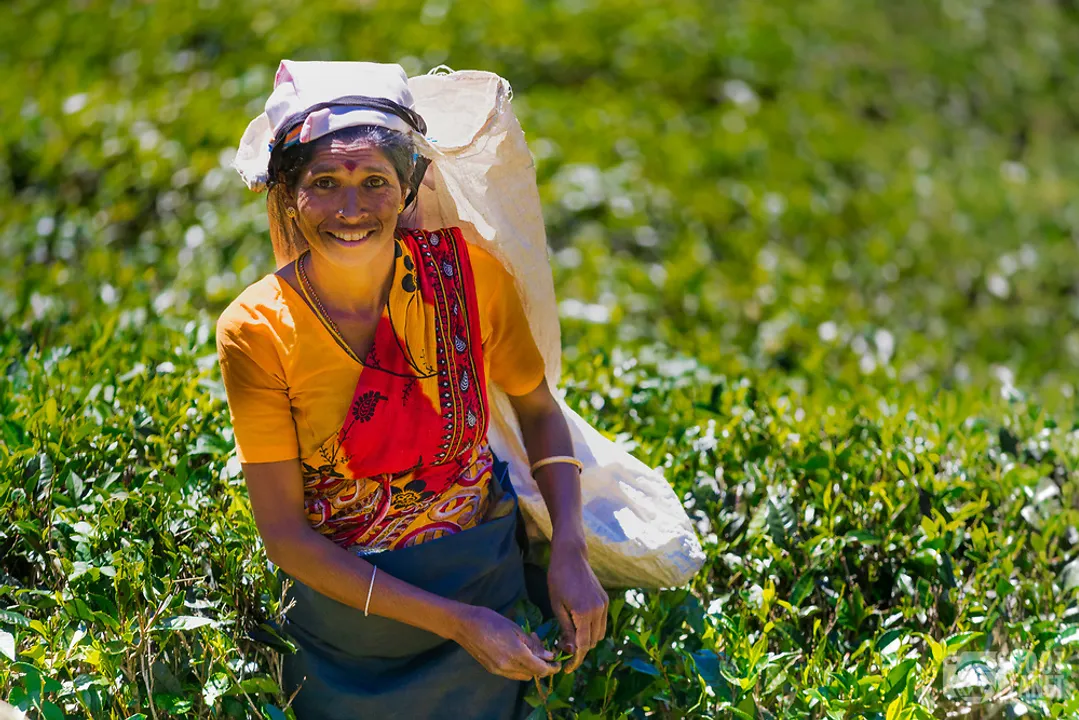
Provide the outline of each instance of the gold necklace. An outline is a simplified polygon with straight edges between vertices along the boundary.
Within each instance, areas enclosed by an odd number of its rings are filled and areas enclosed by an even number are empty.
[[[310,250],[301,255],[297,263],[297,274],[302,288],[309,301],[312,301],[320,315],[334,334],[338,337],[341,342],[344,342],[344,337],[330,315],[322,304],[307,276],[305,268],[305,260],[310,256]],[[349,347],[349,353],[355,356],[355,354]],[[347,342],[344,347],[348,347]]]

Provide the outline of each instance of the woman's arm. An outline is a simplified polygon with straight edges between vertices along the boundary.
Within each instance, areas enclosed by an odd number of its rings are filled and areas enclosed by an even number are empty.
[[[605,635],[608,603],[608,598],[588,564],[584,532],[579,472],[573,465],[558,463],[544,466],[536,471],[535,478],[551,517],[553,529],[548,577],[552,606],[563,630],[562,646],[575,655],[565,668],[568,673],[579,667],[585,656]],[[562,412],[544,379],[536,389],[525,395],[509,397],[520,423],[525,446],[531,462],[552,456],[573,454],[572,438]]]
[[[243,469],[256,523],[269,559],[289,575],[321,593],[353,607],[363,610],[374,567],[357,555],[346,551],[310,527],[303,511],[303,485],[299,462],[293,459],[288,461],[244,464]],[[525,635],[516,624],[490,609],[465,604],[438,596],[379,571],[375,579],[368,612],[418,627],[460,644],[490,672],[519,680],[545,676],[557,671],[558,666],[543,661],[554,656],[542,651],[535,638]]]

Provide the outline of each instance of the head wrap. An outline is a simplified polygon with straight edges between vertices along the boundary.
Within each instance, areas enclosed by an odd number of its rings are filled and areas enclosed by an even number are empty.
[[[250,189],[259,192],[267,189],[270,155],[274,147],[310,142],[340,129],[364,125],[382,126],[411,136],[420,151],[426,146],[426,123],[417,112],[404,69],[400,65],[363,62],[301,62],[282,60],[275,77],[273,90],[265,105],[265,111],[249,124],[241,139],[234,166]]]

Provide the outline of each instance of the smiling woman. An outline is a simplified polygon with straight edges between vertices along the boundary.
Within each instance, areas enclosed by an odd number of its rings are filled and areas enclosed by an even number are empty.
[[[424,131],[400,67],[358,63],[296,63],[282,62],[266,112],[245,133],[245,147],[267,149],[248,185],[269,187],[268,210],[278,270],[245,289],[218,321],[218,351],[241,461],[257,525],[269,558],[294,581],[286,627],[300,651],[285,658],[287,692],[298,691],[294,705],[298,718],[441,717],[513,718],[524,714],[523,682],[558,671],[553,654],[503,615],[526,594],[516,495],[506,471],[488,447],[488,382],[509,395],[554,526],[544,603],[558,616],[574,670],[605,633],[607,599],[589,566],[585,547],[577,463],[566,423],[544,379],[544,364],[531,335],[512,279],[493,257],[466,242],[459,229],[399,230],[398,216],[414,197],[427,161],[417,152]]]
[[[287,137],[281,152],[271,154],[268,208],[273,222],[271,226],[275,253],[279,264],[295,258],[309,245],[307,236],[318,237],[318,230],[333,232],[336,224],[339,237],[355,233],[348,220],[336,220],[337,210],[349,211],[348,202],[356,202],[350,212],[358,210],[361,198],[347,196],[350,187],[369,193],[368,199],[378,201],[382,221],[389,221],[392,215],[391,231],[395,226],[397,217],[404,208],[418,163],[413,146],[406,135],[386,127],[367,125],[346,128],[308,143],[290,142]],[[293,213],[306,210],[301,217],[301,224],[288,222],[290,208]],[[311,227],[310,223],[324,223],[324,227]]]
[[[296,143],[283,149],[272,191],[273,203],[284,206],[291,232],[281,233],[288,241],[287,253],[303,253],[296,265],[285,268],[281,275],[299,287],[358,357],[364,357],[371,345],[377,323],[387,300],[397,218],[404,208],[415,163],[408,140],[398,132],[379,126],[361,126],[343,129],[307,144]],[[337,319],[321,305],[320,295],[339,299]]]

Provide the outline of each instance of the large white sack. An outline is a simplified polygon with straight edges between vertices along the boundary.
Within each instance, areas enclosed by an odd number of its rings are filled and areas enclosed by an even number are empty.
[[[534,167],[521,127],[511,108],[509,83],[491,72],[465,71],[418,76],[408,80],[418,111],[427,122],[430,147],[424,150],[433,160],[413,208],[401,220],[402,226],[424,228],[461,226],[466,237],[497,257],[515,278],[533,336],[545,360],[547,382],[555,389],[561,376],[561,343],[556,300]],[[703,564],[704,554],[692,524],[666,479],[608,440],[560,400],[561,407],[572,433],[575,453],[585,466],[581,477],[584,520],[590,562],[599,580],[607,588],[655,588],[686,584]],[[492,418],[488,437],[495,454],[509,464],[511,479],[517,490],[530,537],[550,538],[552,528],[546,506],[532,476],[516,418],[505,394],[492,385],[490,395]]]

